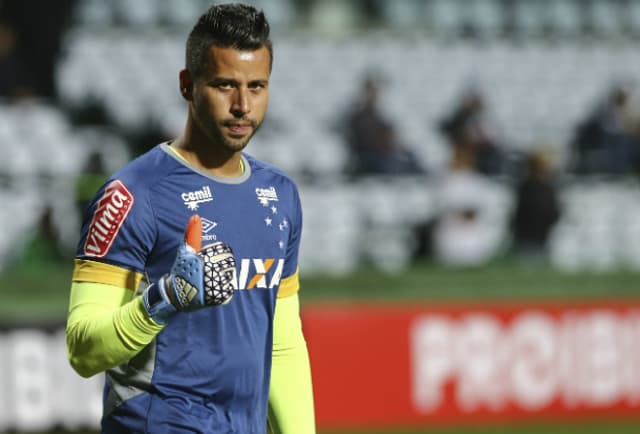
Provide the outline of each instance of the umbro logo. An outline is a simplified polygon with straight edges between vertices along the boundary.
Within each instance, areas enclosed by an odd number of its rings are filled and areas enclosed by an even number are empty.
[[[214,221],[205,218],[201,218],[202,224],[202,240],[206,242],[210,242],[217,241],[217,235],[211,231],[218,226],[218,223]]]
[[[205,218],[201,218],[202,224],[202,229],[205,234],[209,232],[217,226],[218,226],[218,223],[207,219]]]
[[[187,192],[182,192],[181,197],[188,209],[194,211],[198,210],[200,204],[202,203],[209,202],[213,200],[213,196],[211,190],[209,186],[204,186],[200,189],[195,191]]]

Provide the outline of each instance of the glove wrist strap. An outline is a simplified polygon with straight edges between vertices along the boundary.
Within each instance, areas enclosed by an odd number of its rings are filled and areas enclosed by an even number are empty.
[[[157,323],[163,325],[167,323],[168,321],[177,311],[176,307],[171,302],[169,298],[169,293],[172,291],[167,291],[166,288],[167,282],[165,276],[156,283],[151,284],[143,293],[143,304],[149,316]]]

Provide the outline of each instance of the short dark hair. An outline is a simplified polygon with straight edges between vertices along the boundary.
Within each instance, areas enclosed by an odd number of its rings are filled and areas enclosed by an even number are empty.
[[[270,36],[270,26],[263,12],[251,6],[238,3],[213,5],[200,17],[188,36],[186,47],[186,69],[195,77],[199,76],[204,73],[207,63],[206,53],[210,46],[213,45],[224,48],[233,48],[241,50],[256,50],[264,46],[269,50],[271,64],[273,60],[273,50]]]

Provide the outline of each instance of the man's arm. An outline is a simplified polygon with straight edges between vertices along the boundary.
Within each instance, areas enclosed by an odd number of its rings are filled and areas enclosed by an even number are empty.
[[[132,358],[150,342],[163,327],[152,320],[145,310],[140,297],[133,298],[133,290],[103,283],[73,281],[71,287],[70,303],[66,331],[68,357],[73,368],[84,377],[89,377],[120,364]]]
[[[277,299],[274,321],[273,352],[269,402],[269,428],[273,434],[315,434],[315,425],[313,397],[310,366],[306,342],[303,336],[299,311],[299,298],[297,292]]]
[[[69,360],[78,373],[87,377],[118,365],[130,359],[148,344],[162,329],[164,324],[179,311],[188,311],[224,304],[234,295],[235,260],[229,246],[221,242],[212,243],[200,251],[201,219],[197,214],[190,218],[185,237],[185,242],[179,246],[176,258],[170,272],[144,290],[141,297],[131,299],[142,278],[141,274],[121,267],[101,262],[77,259],[73,275],[66,335]]]

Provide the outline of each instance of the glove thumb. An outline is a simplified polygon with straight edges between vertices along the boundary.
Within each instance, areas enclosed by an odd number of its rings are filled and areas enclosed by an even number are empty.
[[[197,214],[195,214],[190,217],[185,234],[185,242],[187,246],[193,249],[193,253],[200,252],[202,247],[202,222],[201,217]]]

